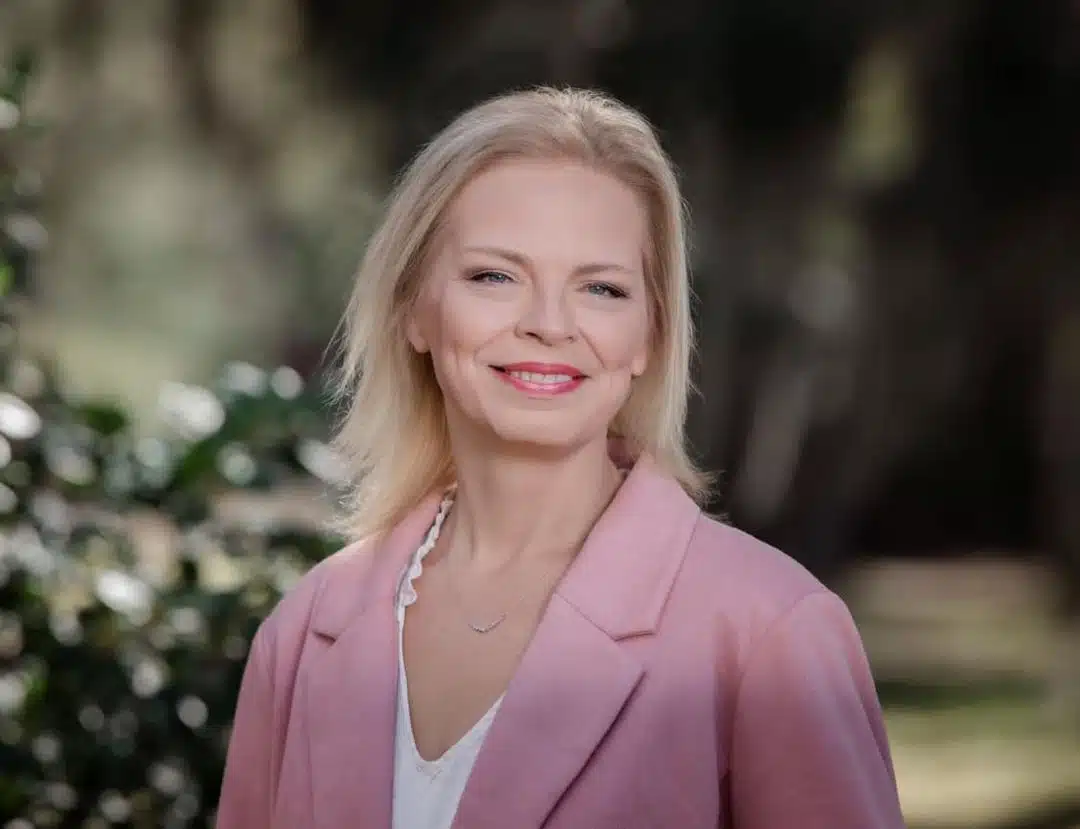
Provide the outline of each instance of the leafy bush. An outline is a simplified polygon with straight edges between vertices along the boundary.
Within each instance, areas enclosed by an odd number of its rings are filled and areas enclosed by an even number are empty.
[[[279,521],[270,495],[276,486],[305,476],[325,446],[308,434],[319,419],[316,410],[273,390],[186,390],[192,397],[188,419],[216,429],[167,441],[136,438],[121,413],[111,407],[73,404],[46,383],[33,393],[0,395],[0,431],[8,460],[0,470],[0,495],[5,507],[0,558],[0,711],[0,817],[23,816],[35,826],[145,826],[206,825],[217,797],[229,727],[248,644],[258,624],[281,593],[314,561],[331,552],[340,542],[311,528]],[[268,505],[243,523],[224,521],[214,503],[239,489],[266,492]],[[8,386],[26,389],[26,377],[44,377],[26,361],[9,360]],[[247,378],[260,376],[245,366]]]
[[[202,433],[187,432],[172,441],[136,438],[121,412],[105,406],[72,403],[46,382],[29,394],[27,376],[39,381],[45,376],[28,362],[12,359],[7,366],[7,385],[24,393],[0,395],[0,431],[7,460],[0,472],[4,537],[0,551],[0,729],[0,816],[23,815],[37,826],[107,825],[87,820],[98,815],[112,825],[149,826],[203,824],[216,799],[231,716],[247,647],[255,628],[284,589],[314,561],[329,553],[340,542],[315,530],[277,520],[270,493],[285,482],[308,476],[326,447],[312,433],[320,420],[317,409],[298,399],[284,399],[269,382],[264,389],[184,390],[189,396],[186,422],[215,427]],[[225,522],[214,504],[239,489],[266,492],[268,505],[244,523]],[[251,367],[234,367],[250,380],[262,376]]]
[[[50,370],[21,352],[16,339],[16,298],[29,284],[33,234],[11,232],[32,224],[10,155],[14,115],[28,67],[22,66],[0,88],[0,121],[7,112],[0,139],[0,301],[0,634],[0,827],[159,827],[212,825],[234,705],[249,643],[257,625],[280,595],[306,568],[340,544],[309,521],[286,516],[296,499],[274,495],[304,486],[318,492],[336,479],[318,389],[306,389],[297,374],[285,366],[269,373],[244,363],[228,366],[213,389],[174,384],[162,391],[162,409],[170,430],[163,438],[141,437],[123,410],[108,404],[80,402],[66,396]],[[240,516],[234,502],[239,494],[245,498]]]

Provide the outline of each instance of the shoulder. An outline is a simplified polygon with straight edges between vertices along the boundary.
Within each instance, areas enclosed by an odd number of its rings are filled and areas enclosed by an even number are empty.
[[[847,611],[843,601],[801,564],[785,552],[741,530],[703,513],[696,524],[689,541],[677,591],[687,604],[696,606],[699,619],[702,611],[747,648],[758,641],[778,622],[796,615],[811,626],[819,616],[823,624],[839,610],[846,617]],[[816,612],[818,608],[826,609],[825,613]]]
[[[808,569],[785,552],[746,532],[703,513],[696,525],[688,545],[687,558],[690,565],[711,580],[722,581],[737,589],[745,602],[766,606],[789,607],[805,596],[826,590],[825,586]]]
[[[690,543],[684,568],[685,592],[697,594],[695,622],[702,661],[713,670],[718,740],[727,763],[731,811],[736,825],[829,827],[903,827],[885,726],[869,662],[851,614],[843,600],[787,554],[735,528],[702,515]],[[700,635],[704,624],[710,635]]]
[[[703,660],[716,662],[730,701],[755,664],[758,676],[784,678],[784,682],[810,682],[810,677],[831,666],[825,678],[810,684],[819,689],[843,680],[859,686],[860,693],[867,692],[869,668],[857,626],[845,601],[787,553],[749,534],[702,514],[689,541],[684,562],[672,596],[672,632],[696,643]]]

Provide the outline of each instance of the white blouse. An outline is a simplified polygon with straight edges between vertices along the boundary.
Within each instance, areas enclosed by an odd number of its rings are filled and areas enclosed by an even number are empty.
[[[454,500],[450,492],[442,501],[437,515],[422,544],[415,552],[399,587],[396,606],[399,636],[399,678],[395,744],[392,829],[449,829],[479,751],[501,701],[501,696],[472,728],[440,757],[431,761],[424,760],[417,749],[412,727],[402,641],[405,611],[417,598],[412,582],[422,573],[422,561],[435,545],[443,523]]]

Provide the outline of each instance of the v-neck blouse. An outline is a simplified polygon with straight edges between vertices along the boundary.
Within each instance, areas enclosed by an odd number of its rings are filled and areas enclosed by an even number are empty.
[[[412,725],[403,647],[403,634],[406,609],[418,599],[412,582],[422,574],[424,559],[434,546],[453,501],[452,492],[443,498],[438,512],[423,542],[414,553],[399,585],[396,604],[398,631],[398,689],[395,740],[392,829],[449,829],[482,744],[502,700],[501,695],[473,727],[440,757],[434,760],[425,760],[417,749]]]

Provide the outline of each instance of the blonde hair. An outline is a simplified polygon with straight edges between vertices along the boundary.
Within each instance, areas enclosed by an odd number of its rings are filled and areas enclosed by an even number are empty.
[[[624,439],[631,453],[646,452],[697,501],[707,495],[707,477],[695,466],[686,449],[685,427],[693,343],[684,210],[675,173],[648,122],[640,114],[595,91],[541,88],[497,96],[461,114],[415,157],[392,192],[383,221],[369,241],[343,320],[341,361],[335,392],[344,412],[334,443],[353,475],[340,528],[353,540],[382,535],[424,496],[453,482],[454,472],[442,398],[428,356],[415,353],[405,335],[408,312],[417,295],[425,263],[441,220],[461,188],[481,171],[506,158],[569,160],[609,173],[635,190],[648,208],[652,238],[645,260],[653,333],[653,355],[610,430]]]

